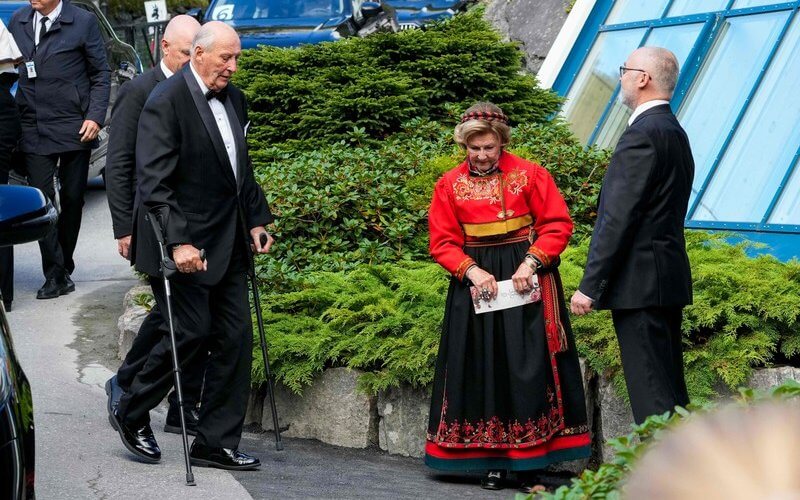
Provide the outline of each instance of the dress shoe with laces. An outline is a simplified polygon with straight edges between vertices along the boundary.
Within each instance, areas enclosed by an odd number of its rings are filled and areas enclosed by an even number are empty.
[[[481,488],[489,490],[501,490],[504,486],[504,482],[506,475],[505,471],[499,470],[490,470],[487,474],[481,481]]]
[[[164,432],[178,434],[182,433],[181,428],[180,415],[178,411],[178,405],[170,405],[168,411],[164,428]],[[190,410],[184,412],[187,434],[189,435],[196,436],[199,417],[199,412],[195,407]]]
[[[228,470],[253,470],[259,468],[261,464],[259,459],[233,449],[221,448],[214,448],[199,444],[195,442],[191,446],[190,458],[192,465],[218,468]]]
[[[114,426],[120,436],[125,447],[131,452],[143,461],[149,463],[156,463],[160,461],[161,455],[161,451],[156,441],[149,423],[129,426],[120,420],[118,413],[115,411],[113,414]]]
[[[107,409],[109,421],[112,427],[116,430],[116,421],[114,414],[119,404],[121,397],[124,392],[122,388],[119,384],[116,375],[114,375],[105,383],[105,391],[107,395]]]
[[[48,278],[42,287],[37,292],[37,299],[47,299],[56,298],[60,296],[69,293],[67,284],[63,281],[55,278]],[[74,283],[73,285],[73,291],[74,289]]]

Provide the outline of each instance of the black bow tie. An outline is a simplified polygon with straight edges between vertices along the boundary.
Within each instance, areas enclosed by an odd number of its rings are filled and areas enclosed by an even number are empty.
[[[226,87],[218,91],[212,90],[208,90],[205,95],[208,101],[215,98],[224,103],[225,99],[226,99],[228,94]]]

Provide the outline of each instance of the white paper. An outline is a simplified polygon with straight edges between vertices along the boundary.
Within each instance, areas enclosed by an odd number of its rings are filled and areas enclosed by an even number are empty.
[[[473,297],[473,302],[475,313],[479,314],[516,307],[530,303],[541,301],[541,290],[539,287],[538,278],[534,280],[534,286],[532,290],[524,294],[520,294],[515,290],[511,279],[497,282],[498,288],[498,293],[496,298],[488,301],[478,298],[480,294],[476,287],[470,287],[471,296]]]

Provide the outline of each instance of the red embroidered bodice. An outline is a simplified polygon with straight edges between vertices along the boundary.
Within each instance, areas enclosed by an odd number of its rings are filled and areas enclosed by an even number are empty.
[[[462,279],[467,268],[475,262],[463,250],[466,241],[518,233],[531,226],[538,237],[527,252],[535,255],[546,267],[564,250],[572,233],[573,225],[565,202],[551,176],[542,166],[503,151],[498,162],[499,172],[485,177],[471,175],[466,161],[443,175],[436,184],[429,212],[430,252],[434,259],[457,278]]]

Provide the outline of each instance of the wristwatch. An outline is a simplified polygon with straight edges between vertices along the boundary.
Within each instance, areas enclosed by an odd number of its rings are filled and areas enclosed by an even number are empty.
[[[533,256],[529,254],[527,254],[524,259],[524,262],[535,272],[537,272],[542,266],[541,262],[540,262]]]

